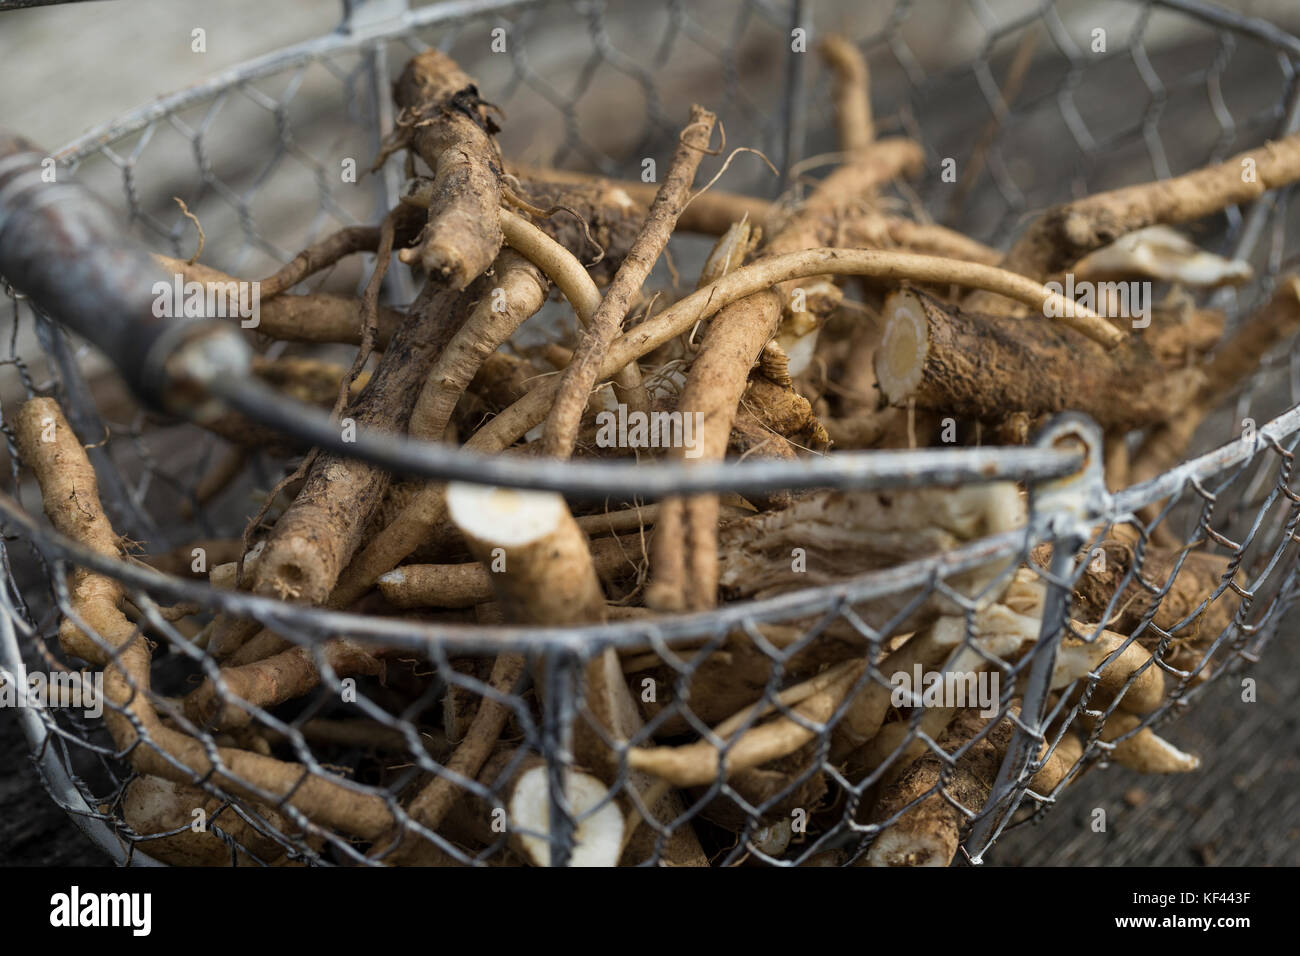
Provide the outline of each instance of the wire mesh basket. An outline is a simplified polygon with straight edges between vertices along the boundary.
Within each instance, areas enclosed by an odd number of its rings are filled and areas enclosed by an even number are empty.
[[[250,495],[264,496],[283,473],[287,453],[272,446],[240,459],[239,477],[210,500],[200,486],[229,447],[211,432],[153,414],[117,384],[99,357],[6,286],[11,328],[0,378],[11,479],[5,498],[0,662],[11,684],[77,671],[57,637],[69,620],[113,652],[101,675],[103,716],[50,702],[18,711],[47,789],[95,843],[120,863],[385,864],[412,852],[421,863],[590,863],[609,826],[619,830],[611,863],[837,865],[859,862],[921,806],[949,814],[965,858],[978,863],[1002,833],[1069,799],[1068,784],[1195,703],[1209,685],[1253,662],[1296,596],[1297,495],[1289,484],[1300,421],[1300,371],[1289,348],[1275,352],[1206,419],[1182,465],[1130,488],[1107,488],[1104,469],[1117,450],[1088,419],[1064,414],[1030,446],[872,452],[808,473],[748,461],[712,481],[735,488],[841,488],[888,497],[1014,481],[1029,494],[1023,527],[975,526],[930,555],[867,567],[805,578],[769,594],[736,582],[734,600],[710,611],[560,628],[504,626],[465,612],[386,616],[305,606],[204,583],[214,568],[238,559]],[[340,176],[349,163],[364,170],[395,123],[388,87],[408,56],[433,45],[455,57],[503,114],[502,151],[525,162],[636,179],[643,159],[670,150],[691,99],[717,110],[729,141],[761,149],[785,175],[737,159],[723,183],[731,190],[775,197],[800,194],[819,155],[836,150],[828,91],[793,37],[836,29],[868,55],[879,134],[909,135],[924,146],[928,173],[895,202],[1001,247],[1035,210],[1091,192],[1182,173],[1295,131],[1299,40],[1274,26],[1195,0],[847,4],[836,9],[769,0],[715,2],[445,2],[409,9],[403,0],[352,0],[338,31],[238,66],[125,114],[54,152],[53,159],[119,210],[149,247],[184,258],[193,250],[193,227],[172,198],[181,197],[205,230],[203,262],[234,275],[262,275],[337,227],[378,221],[397,201],[403,175],[396,159],[368,178]],[[841,753],[835,734],[864,695],[894,689],[887,660],[927,607],[961,623],[949,647],[1001,681],[994,720],[953,751],[922,707],[892,706],[873,758]],[[56,395],[93,462],[106,515],[141,560],[110,561],[49,530],[12,428],[15,408],[36,395]],[[1251,282],[1205,296],[1233,329],[1268,299],[1295,250],[1289,187],[1210,219],[1197,244],[1252,264]],[[250,619],[287,640],[319,670],[319,687],[265,707],[246,704],[199,636],[216,616]],[[643,727],[606,745],[615,757],[599,788],[583,790],[574,741],[601,729],[590,694],[592,669],[610,665],[640,694]],[[76,566],[121,582],[137,633],[148,638],[147,685],[132,679],[123,648],[78,615]],[[694,734],[722,756],[713,775],[666,790],[627,761],[630,750]],[[1015,581],[1041,601],[1032,647],[1005,656],[981,640],[987,595]],[[737,731],[782,717],[801,742],[790,752],[736,774],[724,769],[730,746],[713,731],[739,709]],[[1111,581],[1100,608],[1124,640],[1066,685],[1056,680],[1064,659],[1101,633],[1078,628],[1092,575]],[[472,719],[494,703],[505,743],[484,772],[460,773],[452,758]],[[591,494],[606,478],[575,465],[508,471],[497,478]],[[651,465],[640,483],[607,488],[607,505],[685,488],[683,471]],[[873,793],[911,765],[916,799],[881,820],[869,812]],[[383,673],[331,653],[328,637],[383,651]],[[412,805],[441,780],[450,807],[430,829]],[[365,277],[358,261],[313,280],[318,289],[355,291]],[[220,727],[198,720],[186,703],[205,679],[223,716]],[[701,261],[708,246],[678,235],[668,249],[680,272]],[[525,661],[509,694],[491,686],[494,663],[515,654]],[[1156,674],[1166,691],[1139,715],[1123,706]],[[395,270],[385,285],[388,302],[409,303],[416,290]],[[842,689],[822,710],[799,708],[833,678]],[[962,787],[980,760],[988,790],[974,801]],[[1152,663],[1116,678],[1131,648],[1148,652]],[[641,556],[633,553],[613,575],[635,586]],[[952,158],[970,177],[960,189],[939,173]],[[133,730],[128,749],[108,729],[113,719]],[[520,808],[528,779],[537,812]],[[1189,603],[1184,582],[1208,579]]]

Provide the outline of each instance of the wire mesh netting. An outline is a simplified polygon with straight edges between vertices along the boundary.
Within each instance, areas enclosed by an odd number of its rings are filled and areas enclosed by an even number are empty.
[[[1150,436],[1105,441],[1091,423],[1066,416],[1039,442],[1084,451],[1087,464],[1067,480],[961,430],[973,461],[995,460],[1020,481],[941,489],[882,450],[880,491],[838,493],[746,528],[733,550],[722,528],[722,606],[714,612],[651,618],[616,613],[608,624],[566,629],[506,628],[494,614],[488,572],[453,545],[437,558],[465,578],[463,594],[440,608],[361,605],[348,614],[257,597],[234,586],[246,520],[293,463],[284,446],[237,453],[238,476],[212,496],[204,480],[232,456],[232,442],[141,408],[92,353],[8,289],[12,328],[0,377],[11,480],[6,503],[0,656],[11,687],[28,671],[101,681],[103,716],[65,705],[25,708],[21,715],[48,787],[95,841],[120,861],[229,864],[548,863],[844,865],[896,844],[916,863],[980,858],[1002,832],[1048,812],[1081,774],[1114,762],[1168,772],[1196,762],[1163,738],[1209,685],[1253,663],[1296,595],[1297,494],[1290,485],[1300,417],[1300,369],[1289,346],[1274,352],[1207,417],[1175,469],[1129,489],[1107,489],[1102,466]],[[214,77],[110,122],[55,152],[56,161],[120,210],[150,247],[184,258],[194,251],[194,228],[172,197],[182,198],[204,228],[203,262],[234,275],[264,275],[339,226],[376,222],[398,200],[401,160],[362,176],[395,121],[388,86],[411,54],[434,45],[459,61],[502,115],[502,153],[519,163],[639,178],[643,160],[670,152],[692,100],[717,110],[730,145],[761,149],[785,175],[740,155],[720,183],[730,190],[797,202],[837,149],[826,78],[805,61],[798,35],[837,30],[868,55],[878,135],[909,135],[925,147],[927,173],[881,200],[921,222],[939,221],[1000,247],[1047,204],[1197,168],[1294,130],[1298,40],[1278,29],[1193,2],[884,3],[815,11],[798,2],[626,3],[351,4],[343,29]],[[85,553],[49,531],[12,427],[16,407],[35,395],[56,395],[93,464],[106,516],[139,560],[127,565]],[[1204,221],[1198,245],[1251,263],[1255,279],[1192,303],[1223,311],[1228,334],[1271,299],[1294,254],[1290,188]],[[646,582],[650,505],[612,489],[605,503],[577,508],[612,606],[626,605]],[[309,665],[309,687],[287,688],[263,667],[216,660],[208,639],[233,620],[253,621],[276,641],[275,661]],[[81,566],[123,582],[125,616],[106,621],[85,616]],[[355,293],[374,260],[360,256],[311,279],[309,290]],[[500,738],[485,766],[466,774],[456,761],[464,740],[487,726]],[[263,342],[263,369],[299,358],[338,360],[343,350]],[[676,273],[696,275],[710,242],[676,235],[668,248]],[[934,705],[922,695],[912,667],[972,695],[960,708]],[[564,338],[566,309],[552,302],[527,330],[541,343]],[[611,735],[609,685],[626,685],[638,712]],[[103,663],[84,669],[69,657],[68,628],[88,634]],[[401,305],[415,297],[409,278],[391,273],[386,300]],[[920,542],[905,520],[919,513],[938,531]],[[723,167],[722,154],[701,166],[702,183]],[[651,282],[676,285],[667,262]],[[190,828],[199,807],[208,831]]]

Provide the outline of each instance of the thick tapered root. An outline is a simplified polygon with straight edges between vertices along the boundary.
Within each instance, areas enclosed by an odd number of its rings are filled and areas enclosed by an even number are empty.
[[[720,460],[724,455],[751,367],[779,324],[781,308],[778,296],[770,291],[750,297],[725,308],[710,323],[678,400],[678,410],[700,424],[692,448],[671,448],[667,457],[674,460]],[[652,553],[653,579],[646,596],[648,606],[664,610],[702,610],[715,605],[718,578],[717,495],[666,501],[663,507],[682,513],[670,516],[670,525],[681,525],[684,534],[678,536],[672,527],[655,535]],[[740,224],[720,240],[706,266],[705,275],[710,282],[741,263],[750,243],[750,227]]]
[[[559,495],[452,482],[446,494],[449,515],[462,532],[476,558],[492,569],[492,582],[507,619],[548,625],[595,621],[603,615],[604,598],[585,537]]]
[[[1200,767],[1200,758],[1195,755],[1182,751],[1147,727],[1140,727],[1143,718],[1121,711],[1116,711],[1106,716],[1100,739],[1105,742],[1116,742],[1109,757],[1116,763],[1141,773],[1168,774],[1193,772]],[[1138,731],[1122,740],[1117,739],[1131,733],[1134,729]]]
[[[283,294],[260,302],[255,331],[275,339],[298,342],[360,344],[361,329],[358,317],[361,302],[355,296],[319,292],[308,294]],[[232,283],[238,288],[239,279],[209,267],[157,254],[152,258],[171,275],[181,275],[186,282],[210,283],[225,286]],[[386,347],[404,318],[400,311],[381,307],[378,312],[378,324],[375,346],[382,350]]]
[[[860,665],[846,672],[829,686],[790,708],[802,721],[783,716],[744,732],[730,742],[725,752],[707,740],[678,747],[631,748],[627,755],[628,766],[657,776],[678,786],[696,786],[711,783],[721,776],[729,777],[793,753],[817,736],[816,726],[825,724],[861,675],[864,666]]]
[[[954,859],[967,818],[949,798],[971,813],[978,812],[987,800],[1014,726],[1010,720],[999,720],[995,727],[970,746],[957,761],[950,775],[944,774],[944,762],[931,751],[913,763],[882,796],[871,816],[888,827],[875,839],[864,860],[868,866],[914,866],[947,867]],[[970,710],[963,711],[938,741],[939,748],[949,754],[970,743],[985,728],[986,720]]]
[[[286,834],[295,829],[277,813],[263,806],[254,805],[253,809],[265,822],[262,830],[246,821],[230,805],[222,809],[225,801],[196,787],[153,776],[138,776],[128,784],[122,796],[121,809],[123,820],[137,834],[144,837],[160,834],[169,835],[142,840],[134,845],[137,851],[172,866],[231,866],[252,866],[275,863],[285,856],[286,848],[265,833],[263,829]],[[196,810],[202,812],[203,828],[195,831]],[[239,848],[234,850],[217,832],[218,828]]]
[[[185,707],[190,718],[199,724],[209,724],[226,729],[246,725],[255,719],[251,710],[265,709],[306,694],[320,686],[323,676],[312,647],[296,647],[252,664],[222,669],[222,690],[209,677],[186,698]],[[367,648],[346,639],[335,639],[325,643],[321,649],[326,663],[338,678],[383,674],[384,666]],[[236,703],[234,699],[242,700],[250,710]]]
[[[427,223],[417,255],[420,263],[431,275],[440,277],[451,289],[461,290],[491,265],[503,242],[497,214],[501,203],[501,160],[492,135],[495,128],[473,82],[446,54],[431,48],[411,58],[394,88],[394,100],[410,120],[410,144],[434,172],[434,188]]]
[[[316,458],[295,501],[274,525],[254,578],[254,592],[316,604],[325,603],[343,568],[360,543],[367,519],[390,481],[386,471],[358,460],[323,453]],[[437,288],[430,282],[414,305],[363,392],[347,413],[358,428],[375,427],[388,431],[404,429],[432,364],[468,314],[469,297]]]
[[[1136,715],[1153,712],[1164,700],[1165,682],[1163,673],[1153,660],[1151,654],[1136,641],[1116,632],[1103,630],[1093,642],[1085,642],[1070,638],[1064,642],[1064,647],[1084,651],[1093,659],[1093,667],[1100,671],[1089,703],[1092,708],[1107,706],[1122,693],[1120,708]],[[1076,624],[1080,630],[1088,630]]]
[[[441,437],[457,402],[485,361],[530,317],[544,304],[549,286],[538,269],[513,250],[504,250],[496,260],[492,285],[438,356],[412,411],[408,431],[412,437],[435,440]]]
[[[1048,753],[1053,741],[1049,738],[1044,743],[1039,755],[1048,754],[1040,769],[1032,776],[1029,787],[1034,793],[1045,797],[1053,793],[1083,756],[1083,742],[1075,733],[1067,732]]]
[[[378,582],[380,590],[391,603],[400,608],[438,607],[443,608],[467,608],[492,601],[496,596],[492,579],[493,572],[484,563],[472,563],[443,565],[421,564],[404,565],[380,577]],[[624,570],[631,572],[641,555],[642,546],[637,536],[627,535],[595,539],[591,543],[592,560],[597,574],[602,577],[616,574]]]
[[[1165,421],[1180,409],[1179,397],[1193,395],[1201,380],[1195,369],[1164,374],[1141,338],[1127,338],[1122,346],[1109,352],[1076,331],[1041,317],[1017,318],[961,312],[918,290],[902,290],[889,297],[884,308],[885,330],[876,357],[877,379],[885,399],[898,407],[913,401],[918,408],[996,424],[1012,412],[1022,412],[1032,418],[1069,409],[1086,412],[1107,428],[1125,429]]]

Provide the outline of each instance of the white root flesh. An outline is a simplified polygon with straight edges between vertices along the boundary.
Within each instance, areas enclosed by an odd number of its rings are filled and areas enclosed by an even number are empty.
[[[571,813],[578,821],[569,865],[575,867],[612,867],[617,865],[621,852],[625,824],[622,814],[603,783],[591,775],[575,770],[568,770],[563,790]],[[519,772],[508,789],[507,808],[512,830],[516,833],[518,847],[530,862],[538,866],[551,866],[551,846],[544,836],[551,832],[549,783],[546,767],[539,762]],[[592,812],[603,800],[608,802]]]
[[[475,557],[490,569],[493,586],[507,618],[522,623],[551,624],[581,623],[599,620],[604,612],[604,598],[585,537],[559,495],[452,482],[446,491],[448,513],[462,533]]]

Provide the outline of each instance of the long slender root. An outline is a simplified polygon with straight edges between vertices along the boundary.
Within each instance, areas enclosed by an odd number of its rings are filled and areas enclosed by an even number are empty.
[[[384,799],[335,776],[242,750],[218,746],[214,752],[198,740],[163,724],[149,699],[150,653],[143,636],[118,610],[125,588],[113,579],[81,569],[75,573],[71,593],[77,621],[66,617],[60,628],[60,640],[65,652],[103,667],[105,722],[120,753],[127,753],[136,770],[186,785],[206,775],[232,793],[254,800],[271,799],[293,807],[321,825],[364,838],[375,839],[390,828],[395,820]],[[23,458],[40,484],[47,514],[56,529],[106,557],[119,556],[118,540],[102,510],[93,468],[55,401],[38,397],[21,406],[14,425]]]
[[[665,246],[683,207],[700,161],[707,150],[716,117],[701,107],[692,107],[690,119],[641,231],[592,318],[571,363],[560,379],[543,438],[543,454],[555,457],[567,457],[571,454],[577,430],[591,390],[598,378],[601,359],[625,320],[631,297],[641,287]]]
[[[1050,210],[1025,231],[1005,258],[1001,266],[1029,277],[1045,277],[1061,272],[1086,255],[1131,232],[1158,224],[1170,225],[1194,221],[1234,205],[1245,203],[1267,192],[1300,179],[1300,134],[1293,135],[1173,179],[1156,181],[1097,194]],[[1245,168],[1253,169],[1255,176],[1244,175]]]

